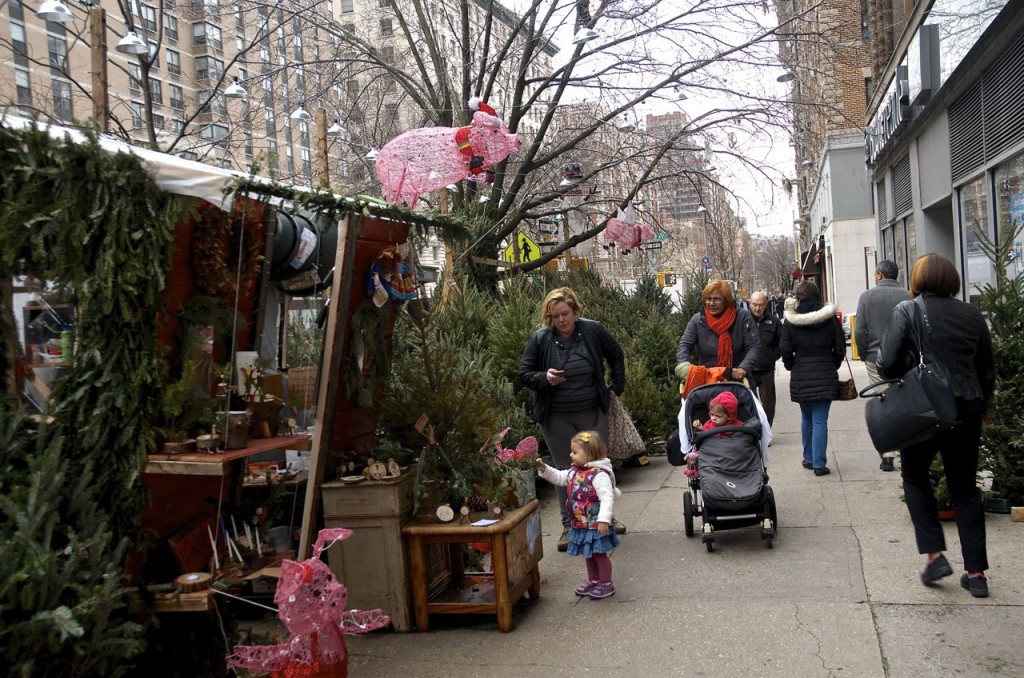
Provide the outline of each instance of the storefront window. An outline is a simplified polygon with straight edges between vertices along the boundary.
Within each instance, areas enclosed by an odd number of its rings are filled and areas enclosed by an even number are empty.
[[[893,226],[894,238],[893,260],[897,263],[900,272],[898,279],[901,283],[906,283],[905,273],[908,266],[904,225],[902,219]]]
[[[959,189],[960,215],[960,226],[964,244],[965,262],[964,281],[969,297],[973,298],[978,293],[979,287],[987,283],[995,283],[994,276],[988,259],[979,246],[978,234],[983,233],[992,239],[993,233],[988,217],[986,177],[983,176]]]
[[[1024,153],[1000,166],[996,171],[997,221],[998,233],[1002,236],[1024,223]],[[1024,236],[1018,235],[1014,245],[1012,261],[1008,269],[1008,273],[1017,277],[1024,275]]]
[[[878,259],[887,259],[895,261],[894,248],[894,233],[895,229],[890,225],[882,230],[882,256]]]
[[[906,287],[907,279],[907,273],[916,261],[918,257],[916,238],[916,231],[913,213],[903,220],[906,237],[906,248],[907,262],[905,266],[901,266],[898,280]]]

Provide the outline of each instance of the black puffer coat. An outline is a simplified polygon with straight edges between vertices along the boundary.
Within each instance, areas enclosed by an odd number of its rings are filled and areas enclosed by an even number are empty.
[[[780,343],[781,356],[785,367],[792,372],[790,383],[790,397],[793,402],[799,403],[836,400],[838,394],[838,368],[842,363],[845,356],[845,344],[842,329],[833,304],[821,304],[805,301],[797,305],[795,298],[786,300],[785,320]]]

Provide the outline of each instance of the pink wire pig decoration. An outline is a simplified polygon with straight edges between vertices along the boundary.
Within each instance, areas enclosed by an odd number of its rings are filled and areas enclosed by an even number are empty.
[[[291,638],[285,644],[270,646],[236,646],[233,654],[227,658],[228,663],[239,668],[269,672],[272,677],[347,677],[347,648],[343,636],[369,632],[384,627],[391,619],[379,609],[366,611],[346,611],[347,589],[335,579],[329,568],[319,558],[322,551],[337,541],[350,538],[353,532],[345,527],[320,530],[310,559],[300,562],[284,560],[274,599],[278,607],[278,615],[290,632]]]
[[[509,132],[508,128],[491,107],[474,97],[468,104],[475,111],[471,125],[459,128],[436,127],[412,129],[393,139],[382,148],[376,162],[375,170],[384,190],[385,199],[394,203],[405,202],[413,209],[420,195],[431,192],[465,179],[480,183],[492,181],[491,168],[521,148],[519,136]]]
[[[655,235],[652,227],[644,223],[636,224],[636,218],[635,209],[631,202],[624,211],[619,207],[616,217],[609,219],[604,232],[605,243],[619,243],[624,249],[624,255],[633,249],[641,242],[653,239]]]

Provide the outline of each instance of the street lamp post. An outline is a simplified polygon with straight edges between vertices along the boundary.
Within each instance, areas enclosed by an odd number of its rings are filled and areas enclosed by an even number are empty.
[[[315,124],[317,127],[317,155],[319,180],[322,188],[330,189],[329,170],[328,141],[328,136],[327,114],[325,108],[318,108],[315,113]]]

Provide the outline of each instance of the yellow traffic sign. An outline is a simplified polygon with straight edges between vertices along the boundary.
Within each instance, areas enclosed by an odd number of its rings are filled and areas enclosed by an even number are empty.
[[[518,249],[518,263],[526,263],[538,260],[541,256],[541,250],[538,244],[525,233],[520,232],[517,235],[515,243],[508,246],[504,249],[503,256],[504,260],[511,263],[516,263],[517,259],[514,247]]]

